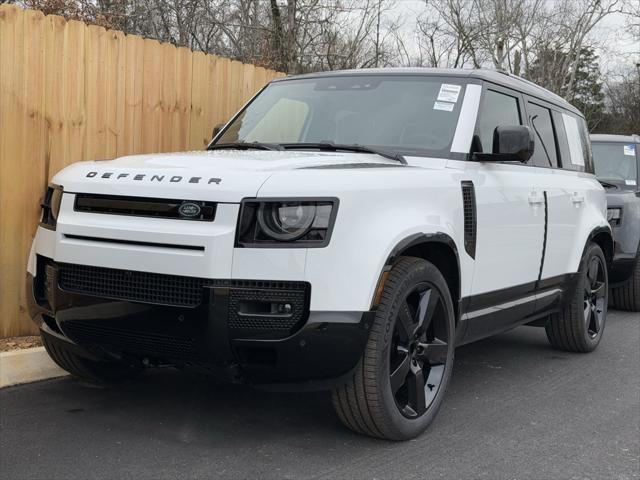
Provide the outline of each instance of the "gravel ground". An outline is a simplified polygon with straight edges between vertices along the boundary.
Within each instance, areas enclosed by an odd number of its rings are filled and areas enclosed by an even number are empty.
[[[555,351],[549,347],[542,329],[525,327],[458,349],[452,384],[437,419],[423,436],[411,442],[393,443],[358,436],[343,428],[332,411],[327,393],[284,394],[260,392],[244,386],[220,384],[168,370],[149,373],[138,382],[116,389],[93,387],[68,378],[0,390],[0,471],[5,479],[224,478],[266,478],[491,479],[640,479],[640,313],[611,312],[603,341],[593,354],[572,354]]]
[[[30,348],[42,346],[41,340],[39,336],[20,336],[18,337],[0,338],[0,352],[5,352],[14,350]]]

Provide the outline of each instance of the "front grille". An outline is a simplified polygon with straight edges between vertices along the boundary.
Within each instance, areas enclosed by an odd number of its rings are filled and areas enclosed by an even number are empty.
[[[159,218],[202,221],[214,221],[217,203],[213,202],[188,200],[155,198],[91,194],[77,193],[75,199],[74,210],[80,212]]]
[[[85,345],[97,346],[108,351],[121,352],[152,357],[156,359],[194,361],[200,359],[201,355],[197,349],[193,338],[166,335],[155,332],[112,327],[107,325],[103,322],[68,321],[63,324],[64,333],[72,340],[78,344]]]
[[[64,291],[101,297],[164,305],[195,307],[202,303],[203,288],[212,281],[198,278],[132,271],[82,265],[59,263],[58,284]]]
[[[290,335],[304,322],[308,314],[310,291],[310,286],[307,282],[252,280],[219,280],[151,273],[63,263],[58,263],[58,283],[61,289],[68,292],[99,297],[160,305],[183,307],[197,307],[204,302],[204,291],[205,287],[228,288],[228,326],[234,338],[257,336],[264,336],[272,338]],[[286,314],[277,314],[263,315],[243,312],[243,305],[252,304],[262,305],[271,304],[289,304],[292,310]]]
[[[291,335],[304,324],[309,312],[310,286],[307,282],[289,281],[208,279],[125,270],[74,264],[46,262],[50,268],[57,266],[59,287],[66,292],[97,297],[166,306],[195,308],[204,303],[206,288],[212,288],[217,292],[228,290],[221,296],[214,294],[214,301],[222,301],[225,306],[229,331],[232,338],[281,338]],[[288,305],[290,310],[285,313],[260,314],[260,309],[273,305]],[[112,336],[128,336],[116,328],[104,333]],[[136,343],[150,334],[142,333],[135,338]],[[98,327],[82,326],[86,331]]]

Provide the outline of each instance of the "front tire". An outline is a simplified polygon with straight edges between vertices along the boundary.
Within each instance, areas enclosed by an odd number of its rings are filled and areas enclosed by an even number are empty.
[[[548,339],[552,346],[557,349],[573,352],[591,352],[596,348],[601,340],[607,316],[608,287],[608,277],[606,260],[600,247],[594,243],[590,243],[587,247],[581,262],[576,290],[563,311],[552,315],[545,328]]]
[[[47,352],[51,358],[58,366],[77,378],[96,384],[116,384],[136,377],[140,373],[141,368],[137,366],[133,366],[122,362],[98,362],[87,359],[78,355],[65,346],[64,344],[48,338],[46,334],[41,335],[42,342]]]
[[[391,270],[387,278],[365,350],[350,381],[333,391],[333,403],[339,417],[346,426],[357,433],[390,440],[408,440],[421,434],[433,420],[442,403],[451,375],[453,365],[455,322],[453,304],[445,279],[434,265],[419,258],[401,257]]]
[[[622,310],[637,312],[640,312],[640,259],[636,261],[633,273],[628,281],[624,284],[618,287],[612,288],[612,303],[613,307]]]

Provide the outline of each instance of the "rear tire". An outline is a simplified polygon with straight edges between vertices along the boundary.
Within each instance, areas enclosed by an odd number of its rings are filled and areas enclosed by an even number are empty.
[[[640,311],[640,258],[636,263],[634,270],[629,280],[624,284],[618,287],[612,288],[611,294],[612,296],[612,306],[617,309],[636,312]]]
[[[453,304],[445,279],[433,264],[419,258],[401,257],[389,273],[363,355],[352,376],[346,384],[335,389],[332,397],[335,410],[343,423],[357,433],[390,440],[408,440],[421,434],[433,420],[442,403],[451,375],[453,365],[455,322]]]
[[[573,352],[591,352],[599,345],[604,329],[607,315],[608,283],[607,264],[601,248],[596,243],[590,243],[587,247],[581,262],[576,289],[570,301],[560,313],[552,314],[545,327],[546,333],[549,341],[554,348],[561,350]]]
[[[113,384],[122,382],[133,378],[140,373],[141,368],[120,362],[95,362],[78,355],[67,348],[60,342],[52,341],[45,335],[41,335],[42,342],[47,352],[53,361],[64,370],[78,378],[92,383],[101,384]]]

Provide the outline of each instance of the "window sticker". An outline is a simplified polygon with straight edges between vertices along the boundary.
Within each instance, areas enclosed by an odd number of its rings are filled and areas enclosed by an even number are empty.
[[[634,144],[629,144],[631,145],[624,145],[624,155],[629,156],[635,156],[636,153]]]
[[[574,165],[585,166],[580,134],[578,124],[576,118],[563,112],[562,116],[569,145],[571,163]]]
[[[456,103],[458,99],[461,89],[461,85],[447,84],[442,84],[437,98],[438,101]]]
[[[631,186],[636,186],[637,184],[636,180],[628,179],[626,181],[625,179],[625,184]]]
[[[435,110],[439,110],[446,111],[450,112],[453,111],[454,105],[453,103],[443,102],[439,101],[435,101],[433,109]]]

